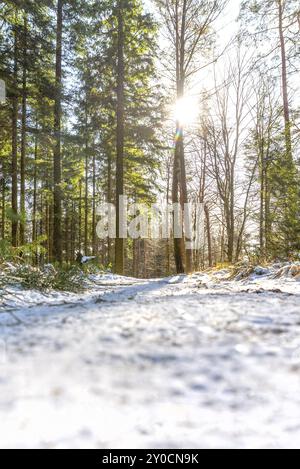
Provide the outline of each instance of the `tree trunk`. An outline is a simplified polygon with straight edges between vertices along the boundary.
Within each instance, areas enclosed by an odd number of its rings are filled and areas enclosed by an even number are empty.
[[[227,201],[227,203],[225,209],[226,230],[227,236],[227,259],[229,263],[233,263],[234,253],[234,233],[232,223],[231,203]]]
[[[82,179],[80,179],[79,186],[79,202],[78,215],[79,219],[78,224],[78,251],[81,252],[82,246]]]
[[[12,246],[17,248],[18,242],[18,141],[17,129],[18,113],[18,34],[15,28],[14,35],[14,74],[13,85],[14,85],[12,101],[12,170],[11,168],[12,176]]]
[[[33,193],[33,207],[32,228],[32,240],[34,243],[37,239],[37,224],[36,220],[37,216],[37,169],[38,149],[38,138],[36,133],[35,139],[34,161],[34,172]],[[37,133],[38,128],[37,124],[36,127],[36,131]]]
[[[266,168],[266,172],[265,193],[265,243],[265,247],[266,255],[270,251],[271,245],[270,247],[271,241],[271,228],[272,226],[270,208],[270,197],[269,178],[268,163],[267,161]]]
[[[116,182],[116,233],[115,256],[115,272],[120,275],[123,275],[124,271],[124,240],[120,231],[121,226],[120,211],[120,198],[124,193],[124,77],[125,73],[124,60],[124,41],[123,0],[119,0],[118,5],[118,52],[117,75],[117,141]]]
[[[171,251],[170,246],[169,231],[170,233],[169,226],[169,214],[168,210],[170,198],[170,178],[171,168],[168,160],[167,169],[167,185],[166,200],[167,220],[167,229],[166,250],[166,274],[170,276],[171,268]]]
[[[73,199],[72,204],[72,212],[71,231],[71,262],[75,262],[74,261],[76,257],[75,253],[76,239],[76,203]]]
[[[70,216],[69,205],[67,202],[65,209],[65,231],[64,235],[65,249],[65,259],[68,264],[70,260]]]
[[[181,170],[180,173],[181,178],[180,182],[181,190],[181,198],[182,196],[181,204],[184,215],[184,239],[185,245],[192,242],[192,239],[190,239],[192,223],[191,220],[191,215],[188,208],[188,194],[186,174],[183,136],[182,134],[181,140],[179,145]],[[192,249],[185,247],[185,273],[192,273]]]
[[[172,191],[172,199],[173,205],[178,205],[179,201],[179,192],[178,194],[180,177],[181,168],[179,150],[178,139],[176,142],[174,158],[173,178]],[[174,235],[174,255],[176,270],[178,274],[184,273],[184,269],[183,258],[184,257],[183,248],[182,237],[178,238]],[[173,218],[175,221],[175,214],[173,214]],[[177,131],[177,136],[179,135],[179,131]]]
[[[93,197],[92,218],[92,251],[94,257],[97,254],[96,239],[96,160],[95,151],[93,154]]]
[[[84,227],[84,254],[87,255],[88,253],[88,224],[89,206],[88,201],[89,195],[88,178],[89,170],[88,143],[87,136],[86,134],[85,152],[85,191],[84,208],[85,206],[84,218],[85,222]],[[86,132],[87,134],[87,119],[86,117]]]
[[[25,13],[24,18],[24,33],[23,64],[22,93],[22,122],[21,145],[21,153],[20,176],[20,211],[21,215],[20,232],[20,244],[23,245],[25,244],[25,228],[26,224],[25,201],[25,180],[26,158],[26,134],[27,112],[27,18]]]
[[[5,216],[6,200],[6,196],[5,198],[6,192],[6,186],[5,182],[4,171],[2,173],[3,176],[1,180],[1,198],[2,204],[1,223],[1,237],[4,241],[5,237],[5,222],[6,218]],[[2,164],[2,168],[3,170],[3,166]]]
[[[112,167],[111,154],[109,149],[108,152],[108,160],[107,165],[108,163],[107,176],[107,203],[111,203],[112,199]],[[107,242],[107,265],[111,264],[112,262],[113,256],[111,250],[111,246],[112,244],[111,239],[108,235]]]
[[[139,263],[138,254],[138,246],[139,240],[134,239],[133,242],[133,258],[132,267],[133,277],[138,278],[138,261]]]
[[[280,44],[282,64],[282,84],[283,106],[284,111],[285,131],[286,153],[287,162],[288,164],[292,163],[293,158],[292,153],[292,147],[291,126],[288,93],[287,65],[286,56],[286,50],[284,32],[283,23],[283,19],[284,13],[283,4],[282,0],[278,0],[279,20],[279,30]]]
[[[213,265],[212,249],[211,230],[210,215],[208,206],[205,203],[204,207],[206,222],[207,237],[208,247],[208,257],[209,267],[212,267]]]
[[[182,10],[180,13],[178,1],[175,5],[175,19],[176,41],[176,82],[177,100],[183,99],[186,79],[184,66],[185,62],[185,45],[187,6],[187,1],[183,0]],[[182,213],[184,213],[185,204],[188,204],[188,197],[186,175],[184,148],[183,126],[177,121],[176,128],[176,136],[174,160],[173,188],[172,195],[173,203],[178,203],[178,188],[180,191],[180,201]],[[181,235],[186,235],[181,239],[174,237],[174,254],[177,273],[192,272],[192,251],[189,249],[185,249],[185,243],[190,241],[187,235],[190,227],[190,214],[186,212],[183,222],[184,228]],[[184,256],[185,258],[185,268],[184,265]],[[179,17],[181,14],[181,22]]]
[[[147,240],[145,239],[143,239],[144,254],[143,259],[143,278],[146,279],[147,277]]]
[[[54,260],[61,264],[62,260],[62,193],[61,184],[62,180],[61,143],[61,126],[62,106],[61,102],[62,98],[62,40],[63,18],[63,0],[57,0],[57,19],[56,42],[56,80],[55,78],[56,87],[54,121],[55,145],[53,163],[53,183],[54,187],[53,202],[54,206],[53,235],[53,252]]]
[[[265,186],[266,182],[265,177],[265,165],[264,144],[263,140],[261,144],[260,157],[260,179],[261,177],[260,186],[260,226],[259,230],[260,246],[260,256],[264,261],[265,255],[265,213]]]

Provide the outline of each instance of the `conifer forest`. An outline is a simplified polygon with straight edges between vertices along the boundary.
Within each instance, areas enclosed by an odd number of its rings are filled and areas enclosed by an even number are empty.
[[[211,448],[287,448],[300,446],[299,415],[300,366],[299,311],[300,277],[300,0],[0,0],[0,448],[193,448],[201,446]],[[113,460],[111,455],[103,462],[138,465],[138,459]]]

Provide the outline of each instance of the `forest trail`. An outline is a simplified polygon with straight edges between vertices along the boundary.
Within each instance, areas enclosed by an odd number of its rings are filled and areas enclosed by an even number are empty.
[[[141,281],[110,276],[95,279],[95,290],[84,296],[56,297],[54,304],[34,305],[30,308],[18,307],[16,314],[21,322],[2,311],[0,316],[0,447],[5,448],[151,448],[252,447],[285,448],[299,445],[300,437],[299,411],[300,407],[300,314],[299,307],[300,281],[288,280],[253,279],[242,282],[217,282],[204,275],[182,276],[165,279]]]

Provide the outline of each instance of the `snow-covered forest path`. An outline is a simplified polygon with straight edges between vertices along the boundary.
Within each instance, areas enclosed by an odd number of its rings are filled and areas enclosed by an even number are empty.
[[[7,314],[5,308],[0,311],[0,447],[5,448],[113,448],[290,447],[300,447],[300,283],[293,280],[274,281],[269,279],[240,282],[216,282],[203,274],[189,277],[176,277],[164,280],[138,281],[109,277],[100,279],[94,291],[82,297],[57,298],[52,306],[46,301],[44,305],[11,307],[16,317]]]

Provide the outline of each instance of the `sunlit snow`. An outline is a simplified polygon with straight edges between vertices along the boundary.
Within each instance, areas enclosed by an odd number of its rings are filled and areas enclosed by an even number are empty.
[[[287,271],[278,276],[279,266],[273,268],[258,270],[243,280],[224,280],[229,272],[183,276],[159,280],[144,281],[105,275],[92,277],[93,289],[84,295],[43,294],[31,291],[7,292],[0,311],[0,447],[5,448],[213,448],[263,448],[300,447],[300,307],[300,281]]]

